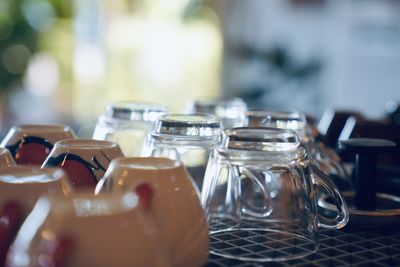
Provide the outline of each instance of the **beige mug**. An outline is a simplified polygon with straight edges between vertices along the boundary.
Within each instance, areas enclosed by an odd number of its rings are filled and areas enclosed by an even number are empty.
[[[106,191],[116,192],[129,189],[138,184],[145,182],[150,184],[155,191],[155,195],[152,207],[152,211],[156,223],[160,230],[160,241],[167,247],[167,252],[171,257],[173,267],[198,266],[202,266],[207,262],[209,249],[208,228],[203,210],[201,206],[198,194],[191,180],[189,175],[181,162],[165,158],[147,157],[137,157],[135,158],[119,158],[112,161],[108,170],[96,188],[96,194],[100,195]]]
[[[0,169],[0,223],[0,238],[0,266],[3,266],[4,260],[9,247],[16,234],[22,222],[34,206],[39,197],[43,195],[65,194],[69,194],[71,188],[67,179],[63,171],[58,169],[41,169],[37,167],[25,166],[18,166],[16,167],[9,167]]]
[[[60,140],[74,138],[76,137],[74,132],[70,127],[63,125],[42,125],[27,124],[23,125],[18,125],[11,128],[6,136],[2,141],[0,146],[9,149],[17,164],[26,165],[35,165],[40,166],[47,157],[56,142]]]
[[[50,197],[45,197],[40,199],[27,219],[23,224],[11,248],[7,258],[7,266],[20,267],[55,266],[74,267],[109,267],[113,266],[124,267],[168,267],[172,266],[161,244],[157,241],[158,231],[152,220],[152,216],[149,210],[151,206],[152,192],[148,185],[142,184],[135,191],[103,194],[99,196],[95,196],[92,191],[80,190],[66,196],[61,195]],[[21,257],[27,260],[21,262]]]
[[[113,142],[103,140],[81,139],[67,139],[57,142],[42,166],[43,167],[60,167],[66,172],[72,185],[76,188],[90,187],[94,189],[98,181],[102,178],[108,167],[108,166],[112,159],[124,156],[118,144]]]
[[[40,169],[39,167],[29,166],[15,166],[17,167],[4,168],[0,169],[0,205],[8,201],[13,200],[19,203],[22,207],[25,213],[28,213],[34,206],[39,197],[45,194],[51,195],[56,194],[69,194],[71,191],[71,186],[64,172],[61,169],[47,168]]]

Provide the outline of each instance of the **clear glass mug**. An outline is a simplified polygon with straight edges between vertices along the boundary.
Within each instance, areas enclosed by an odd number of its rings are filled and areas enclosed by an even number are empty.
[[[298,136],[299,136],[301,143],[306,149],[308,156],[318,164],[320,168],[329,174],[340,178],[342,182],[349,183],[348,174],[340,158],[335,151],[325,146],[321,143],[315,140],[312,128],[307,122],[306,115],[300,112],[294,111],[275,111],[258,109],[260,110],[249,110],[246,114],[247,121],[245,126],[252,127],[271,127],[295,131]]]
[[[124,101],[107,104],[104,114],[100,116],[96,125],[93,135],[93,139],[112,141],[118,143],[126,156],[139,156],[141,152],[146,135],[153,129],[158,116],[165,114],[167,110],[165,106],[157,104],[140,102]]]
[[[275,128],[234,128],[225,131],[226,136],[222,147],[214,150],[210,157],[204,180],[201,199],[210,229],[210,237],[211,253],[220,256],[249,261],[280,261],[298,258],[311,254],[318,249],[318,228],[341,228],[345,226],[349,218],[348,209],[338,189],[329,179],[326,174],[308,160],[305,149],[301,146],[298,137],[293,131],[283,130]],[[317,206],[317,190],[322,191],[332,199],[337,209],[334,217],[326,217],[320,207]]]
[[[156,124],[155,128],[148,136],[142,154],[144,156],[164,157],[182,161],[197,186],[200,191],[209,156],[212,150],[220,144],[222,129],[221,122],[215,116],[206,114],[167,114],[160,117]]]
[[[191,101],[188,105],[188,109],[190,113],[201,113],[214,115],[218,117],[221,121],[224,128],[241,127],[245,125],[247,105],[241,98],[236,97],[234,98],[227,97],[225,98],[221,98],[201,99]]]

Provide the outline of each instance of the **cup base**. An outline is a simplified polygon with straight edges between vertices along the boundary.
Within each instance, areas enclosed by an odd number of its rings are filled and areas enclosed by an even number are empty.
[[[212,231],[210,234],[210,242],[211,248],[210,253],[219,256],[227,258],[245,261],[261,262],[278,261],[284,261],[301,258],[309,255],[317,251],[318,247],[313,240],[300,235],[279,230],[269,229],[246,228],[234,229],[230,228],[217,231]]]

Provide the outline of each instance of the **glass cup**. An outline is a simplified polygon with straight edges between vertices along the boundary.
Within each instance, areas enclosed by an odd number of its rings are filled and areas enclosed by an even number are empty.
[[[0,168],[5,167],[11,167],[16,166],[16,163],[9,150],[5,148],[1,147],[0,148]]]
[[[349,181],[349,175],[344,166],[340,158],[335,151],[325,146],[314,139],[312,127],[307,122],[306,115],[296,111],[283,111],[261,110],[249,110],[246,114],[248,127],[271,127],[283,129],[292,130],[299,136],[301,143],[305,148],[309,157],[317,163],[320,168],[329,174],[339,178],[343,181]]]
[[[9,247],[15,236],[22,222],[34,206],[36,202],[42,195],[69,194],[71,190],[70,185],[63,171],[58,169],[41,169],[35,166],[17,166],[13,167],[8,167],[0,169],[0,255],[0,264],[2,267]]]
[[[171,258],[172,266],[177,267],[184,267],[189,266],[198,267],[202,266],[207,262],[209,249],[208,228],[203,209],[202,208],[197,193],[188,173],[181,162],[165,158],[144,157],[136,158],[119,158],[112,161],[106,173],[103,178],[98,184],[96,188],[96,194],[109,191],[114,192],[119,191],[128,190],[144,182],[148,183],[153,189],[155,193],[152,205],[152,209],[155,221],[160,231],[159,239],[163,244]]]
[[[41,167],[59,167],[66,172],[71,183],[74,188],[81,188],[88,187],[94,189],[98,181],[102,178],[108,167],[112,159],[124,156],[118,144],[113,142],[103,140],[83,139],[66,139],[56,143],[49,155]]]
[[[156,121],[159,116],[165,114],[167,110],[164,106],[156,104],[139,102],[132,102],[127,101],[123,102],[118,102],[110,103],[106,108],[105,113],[101,116],[99,118],[93,134],[93,139],[112,141],[118,143],[126,156],[139,156],[141,152],[146,135],[153,129]]]
[[[222,130],[221,123],[215,116],[204,114],[167,114],[160,117],[156,124],[155,129],[149,134],[141,156],[150,156],[163,157],[181,160],[192,177],[199,190],[201,190],[202,183],[210,152],[220,143]]]
[[[318,227],[331,228],[341,228],[345,226],[349,218],[348,209],[338,189],[328,178],[326,174],[308,160],[305,149],[301,146],[297,135],[292,131],[273,128],[234,128],[225,131],[224,146],[214,150],[210,157],[204,181],[201,199],[210,229],[211,253],[228,258],[250,261],[280,261],[298,258],[311,254],[318,249]],[[316,190],[321,190],[332,199],[336,208],[335,216],[327,217],[321,208],[317,206]]]
[[[9,149],[17,164],[28,165],[33,165],[40,166],[47,157],[56,142],[60,140],[74,138],[76,137],[75,133],[70,127],[63,125],[30,125],[20,125],[12,127],[6,136],[1,142],[0,146]]]
[[[188,109],[189,113],[201,113],[214,115],[218,117],[221,121],[224,128],[241,127],[245,125],[247,106],[245,102],[240,98],[228,98],[220,98],[196,100],[191,101],[188,105]]]
[[[96,197],[92,191],[84,191],[74,192],[66,196],[60,195],[40,198],[32,211],[21,227],[7,257],[7,266],[20,267],[59,266],[84,267],[88,266],[105,267],[116,266],[120,267],[147,266],[166,267],[171,266],[162,246],[157,241],[158,231],[153,222],[150,210],[153,193],[149,185],[143,184],[135,188],[134,192],[107,193]]]

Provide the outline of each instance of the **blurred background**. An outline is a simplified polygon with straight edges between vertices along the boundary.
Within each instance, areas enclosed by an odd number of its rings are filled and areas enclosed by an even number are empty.
[[[103,112],[106,103],[118,100],[146,101],[164,104],[173,112],[183,111],[189,100],[207,96],[238,96],[244,99],[250,108],[298,109],[319,119],[326,109],[354,110],[372,118],[381,118],[400,101],[400,0],[262,0],[102,0],[69,1],[55,0],[0,0],[0,135],[4,135],[12,125],[20,123],[61,123],[72,125],[81,137],[90,137],[98,116]]]

